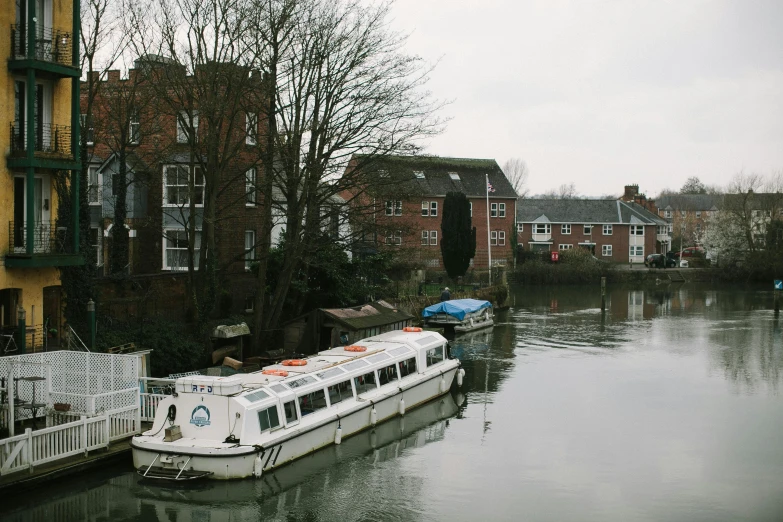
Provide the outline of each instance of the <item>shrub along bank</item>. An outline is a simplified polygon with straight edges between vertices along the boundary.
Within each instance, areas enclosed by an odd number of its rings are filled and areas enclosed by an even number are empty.
[[[531,256],[523,260],[509,276],[509,282],[529,284],[578,284],[599,282],[601,277],[613,277],[617,271],[612,264],[595,258],[589,251],[582,249],[575,249],[562,252],[559,262],[554,263],[539,256]]]

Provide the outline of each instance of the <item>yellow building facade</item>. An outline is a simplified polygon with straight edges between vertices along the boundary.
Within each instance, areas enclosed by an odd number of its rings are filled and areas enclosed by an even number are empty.
[[[81,168],[79,154],[79,3],[72,0],[1,0],[3,7],[0,12],[0,55],[7,59],[0,71],[0,143],[4,156],[0,169],[0,332],[7,334],[16,331],[18,340],[20,310],[24,311],[28,348],[44,346],[46,337],[55,344],[62,330],[63,297],[60,282],[60,267],[78,265],[84,262],[79,252],[78,209],[78,174]],[[74,197],[65,202],[58,195],[58,187],[71,187]],[[72,213],[64,217],[57,215],[60,204],[70,204]],[[4,355],[8,337],[0,337],[3,344],[0,355]]]

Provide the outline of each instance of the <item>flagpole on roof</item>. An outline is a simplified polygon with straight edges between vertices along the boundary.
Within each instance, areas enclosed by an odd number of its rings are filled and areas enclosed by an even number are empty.
[[[490,227],[490,214],[488,194],[489,194],[489,184],[488,175],[489,174],[485,173],[485,180],[486,202],[487,210],[486,208],[487,222],[487,231],[488,253],[489,282],[489,286],[492,286],[492,271],[491,264],[492,260],[491,255]]]

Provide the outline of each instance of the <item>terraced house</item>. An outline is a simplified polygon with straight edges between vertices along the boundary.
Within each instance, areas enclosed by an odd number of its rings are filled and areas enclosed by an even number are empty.
[[[58,336],[61,329],[61,288],[58,267],[80,264],[78,219],[79,209],[78,193],[80,165],[78,104],[79,96],[79,8],[70,0],[17,0],[0,10],[0,24],[6,37],[0,40],[0,51],[8,62],[0,72],[0,118],[5,124],[0,130],[0,145],[7,155],[0,176],[0,192],[3,204],[0,210],[0,244],[2,248],[2,265],[0,269],[0,323],[5,333],[25,317],[29,342],[40,347],[45,335]],[[63,201],[60,196],[69,185],[74,189],[72,201]],[[4,336],[2,354],[9,338]]]
[[[526,251],[563,251],[575,248],[585,248],[598,258],[611,262],[634,263],[643,263],[646,256],[651,253],[664,253],[670,249],[671,242],[666,221],[636,203],[616,200],[564,199],[524,199],[519,201],[517,208],[517,233],[519,248]]]

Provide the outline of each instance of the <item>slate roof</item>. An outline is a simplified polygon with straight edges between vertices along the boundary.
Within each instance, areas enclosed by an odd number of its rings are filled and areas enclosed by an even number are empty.
[[[489,198],[516,198],[517,194],[501,169],[494,159],[483,159],[428,156],[388,156],[373,162],[373,168],[379,172],[384,171],[412,186],[406,187],[412,193],[430,196],[444,196],[449,192],[462,192],[468,197],[486,197],[485,175],[487,175],[494,191],[489,193]],[[452,179],[450,173],[457,173],[459,180]],[[416,177],[415,172],[423,173],[423,178]]]
[[[657,216],[640,205],[634,203],[611,199],[604,200],[582,199],[520,199],[517,204],[517,222],[524,223],[540,222],[590,224],[628,224],[661,225],[666,224],[665,220]]]
[[[686,210],[703,211],[718,210],[722,203],[723,195],[719,194],[672,194],[658,197],[655,204],[660,210]]]

